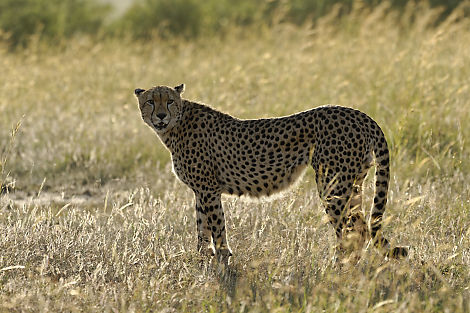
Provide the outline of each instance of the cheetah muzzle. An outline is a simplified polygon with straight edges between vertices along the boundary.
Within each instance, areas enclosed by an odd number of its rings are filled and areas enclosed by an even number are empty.
[[[167,127],[167,124],[163,122],[158,122],[160,123],[152,123],[153,127],[157,130],[162,130]]]
[[[323,106],[291,115],[277,118],[242,120],[213,109],[208,106],[180,98],[185,88],[183,84],[173,88],[164,86],[135,90],[143,120],[155,132],[171,154],[174,171],[178,178],[194,191],[196,203],[197,235],[197,248],[201,253],[211,255],[215,253],[218,258],[226,261],[232,254],[227,239],[224,213],[221,202],[221,194],[245,195],[255,197],[269,196],[291,186],[309,166],[313,167],[318,190],[330,222],[334,227],[338,243],[336,247],[338,255],[347,249],[358,251],[370,240],[385,256],[398,258],[408,255],[407,247],[391,247],[388,241],[382,234],[382,221],[386,203],[389,183],[389,150],[384,134],[376,122],[364,113],[354,109],[340,106]],[[369,221],[365,219],[362,208],[362,194],[363,182],[375,158],[376,167],[375,176],[375,193]]]

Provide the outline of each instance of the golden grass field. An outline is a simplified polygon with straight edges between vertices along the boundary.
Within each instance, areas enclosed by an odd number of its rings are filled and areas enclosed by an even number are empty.
[[[466,140],[470,137],[470,21],[457,11],[437,27],[431,27],[438,13],[422,5],[408,10],[415,15],[399,17],[381,7],[371,12],[359,9],[338,20],[327,16],[314,26],[295,27],[284,23],[252,30],[235,29],[223,38],[203,38],[191,42],[155,40],[145,43],[129,39],[95,42],[85,37],[72,39],[60,50],[38,43],[21,52],[12,53],[0,46],[0,144],[2,193],[0,197],[0,312],[437,312],[470,312],[470,149]],[[143,124],[133,93],[134,87],[147,88],[157,84],[172,85],[186,83],[185,98],[205,103],[243,119],[284,115],[329,103],[354,107],[368,113],[382,126],[391,148],[391,184],[384,231],[394,244],[410,245],[410,257],[401,261],[386,261],[373,249],[367,249],[358,265],[339,267],[332,262],[335,239],[318,198],[311,170],[298,186],[272,202],[224,197],[229,240],[234,253],[229,269],[201,260],[196,250],[196,229],[193,193],[172,175],[169,155],[152,131]],[[373,182],[368,180],[365,208],[370,206]]]

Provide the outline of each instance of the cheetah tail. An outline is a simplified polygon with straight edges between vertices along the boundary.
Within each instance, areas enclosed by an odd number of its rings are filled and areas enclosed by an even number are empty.
[[[389,243],[382,233],[382,221],[387,201],[387,196],[390,176],[389,163],[389,154],[388,145],[382,131],[380,131],[380,136],[374,144],[374,151],[376,162],[376,175],[375,190],[374,203],[371,210],[370,225],[371,235],[374,245],[381,250],[386,257],[397,258],[406,257],[408,254],[408,247],[397,247],[391,248]]]
[[[374,151],[376,162],[376,168],[375,191],[374,201],[370,215],[370,225],[371,235],[374,245],[375,246],[386,251],[390,250],[390,245],[387,239],[382,235],[382,221],[387,201],[387,195],[388,191],[390,174],[389,165],[389,152],[387,143],[383,132],[380,132],[380,136],[376,141],[374,145]]]

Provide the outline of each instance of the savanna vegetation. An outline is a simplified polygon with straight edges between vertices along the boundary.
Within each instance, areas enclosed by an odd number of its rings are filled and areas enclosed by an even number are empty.
[[[26,29],[32,19],[9,22],[5,10],[19,1],[3,1],[0,5],[0,70],[0,311],[179,312],[470,312],[470,150],[466,142],[470,135],[470,26],[468,2],[446,2],[449,7],[437,7],[438,2],[406,4],[368,1],[329,7],[314,15],[326,1],[312,1],[320,7],[310,11],[301,8],[303,1],[269,1],[258,11],[252,1],[243,1],[232,11],[229,1],[207,1],[207,8],[194,1],[174,1],[178,5],[188,4],[191,13],[171,12],[167,0],[139,2],[119,17],[105,18],[112,8],[84,0],[57,2],[54,14],[47,15],[46,2],[22,0],[33,16],[46,15],[32,30],[16,35],[8,25]],[[334,233],[326,221],[310,171],[298,186],[271,202],[224,197],[229,239],[235,255],[229,268],[202,260],[197,252],[194,201],[191,191],[173,177],[168,153],[141,120],[133,93],[135,87],[147,88],[157,84],[172,85],[186,83],[185,98],[203,102],[243,119],[284,115],[329,103],[354,107],[370,114],[382,127],[390,143],[392,180],[384,231],[393,242],[410,246],[410,257],[402,261],[385,260],[373,249],[367,249],[357,266],[333,264]],[[200,28],[162,22],[138,29],[138,7],[161,6],[147,13],[198,24]],[[373,180],[367,180],[366,208],[371,204]],[[57,20],[52,28],[44,21]],[[76,13],[76,26],[71,25]]]

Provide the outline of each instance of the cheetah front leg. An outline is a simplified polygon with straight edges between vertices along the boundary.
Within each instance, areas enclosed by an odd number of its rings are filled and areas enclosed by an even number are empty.
[[[218,259],[227,262],[232,253],[227,241],[225,222],[225,218],[221,202],[221,194],[217,192],[205,191],[207,192],[201,192],[195,191],[196,201],[197,220],[198,240],[198,251],[204,254],[216,255]]]
[[[197,229],[197,248],[198,252],[204,255],[209,256],[215,256],[215,250],[212,242],[210,226],[208,224],[207,217],[205,213],[204,208],[202,204],[202,200],[196,193],[196,207]]]

